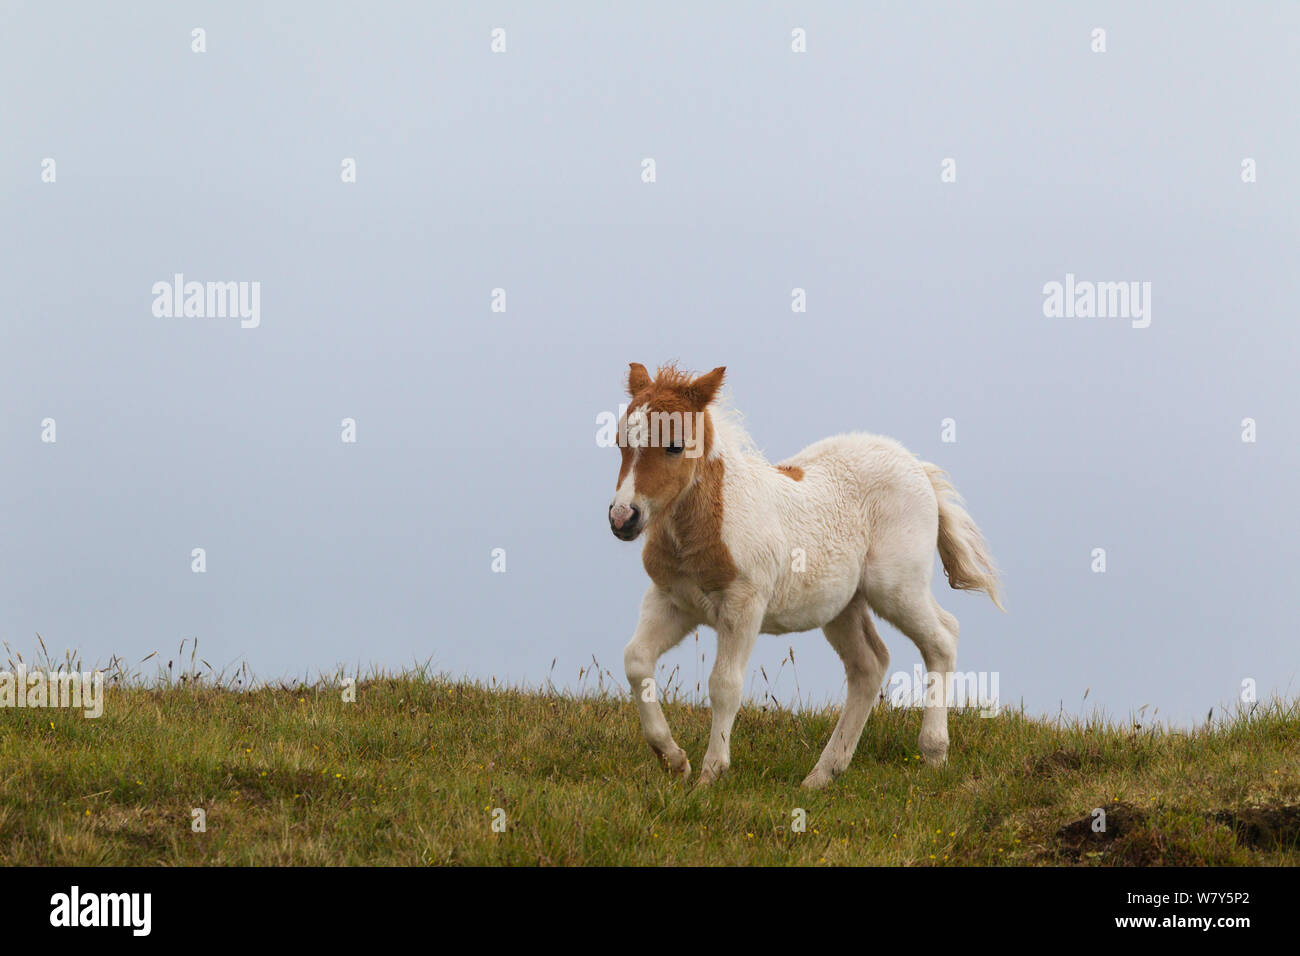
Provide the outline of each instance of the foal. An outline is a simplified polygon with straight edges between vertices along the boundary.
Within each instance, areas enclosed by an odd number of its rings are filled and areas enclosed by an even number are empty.
[[[709,785],[730,766],[730,734],[740,703],[745,668],[759,633],[782,634],[820,627],[845,664],[848,697],[829,741],[803,786],[823,787],[848,767],[887,670],[890,655],[874,627],[871,610],[897,626],[918,646],[931,677],[918,743],[928,764],[943,764],[948,750],[947,706],[956,660],[958,621],[937,604],[930,590],[935,543],[952,588],[984,590],[999,608],[997,573],[980,532],[938,467],[920,461],[892,439],[858,433],[825,438],[775,467],[756,452],[735,416],[711,404],[723,382],[724,367],[694,378],[668,365],[652,379],[643,365],[631,363],[627,386],[632,401],[619,425],[622,463],[608,517],[614,536],[629,542],[645,532],[643,563],[652,583],[643,599],[635,635],[625,649],[625,665],[646,740],[671,772],[689,777],[691,765],[666,723],[653,681],[657,659],[702,624],[717,630],[717,657],[708,683],[713,725],[698,784]]]

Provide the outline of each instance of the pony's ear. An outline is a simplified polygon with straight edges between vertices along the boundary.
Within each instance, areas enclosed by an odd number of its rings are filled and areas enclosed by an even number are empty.
[[[641,363],[629,363],[629,371],[627,385],[627,389],[630,396],[634,397],[642,390],[651,384],[651,378],[646,369]]]
[[[725,367],[718,367],[709,372],[700,376],[685,387],[684,391],[689,401],[696,407],[702,410],[713,400],[722,384],[725,373]]]

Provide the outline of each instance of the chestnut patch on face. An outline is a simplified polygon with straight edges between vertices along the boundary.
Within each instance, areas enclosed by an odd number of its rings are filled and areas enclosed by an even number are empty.
[[[721,367],[696,378],[671,366],[660,368],[653,380],[642,365],[632,363],[628,379],[629,416],[636,412],[702,417],[703,431],[691,433],[699,455],[686,456],[681,450],[658,446],[623,448],[619,483],[632,471],[636,496],[647,500],[650,515],[642,561],[655,583],[666,586],[676,578],[687,578],[707,592],[725,588],[737,575],[736,567],[722,539],[724,461],[711,456],[715,439],[713,421],[707,409],[722,383],[725,370]]]
[[[627,411],[624,427],[636,415],[649,423],[655,443],[634,448],[627,445],[621,446],[622,461],[618,481],[620,486],[630,471],[634,473],[634,493],[648,502],[651,516],[671,508],[676,500],[694,481],[700,465],[711,452],[714,438],[712,421],[706,409],[722,383],[724,370],[720,368],[696,378],[671,366],[660,368],[656,377],[651,380],[643,365],[632,363],[628,379],[628,391],[632,399]],[[678,443],[685,438],[683,434],[665,435],[654,425],[674,418],[682,428],[689,422],[695,453],[688,456],[680,446],[669,448],[664,442]]]
[[[796,481],[802,481],[804,474],[803,469],[798,466],[790,465],[777,465],[776,469],[788,477]]]

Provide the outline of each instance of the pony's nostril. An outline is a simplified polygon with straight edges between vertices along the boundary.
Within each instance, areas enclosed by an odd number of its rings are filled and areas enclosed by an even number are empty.
[[[639,529],[639,523],[641,515],[640,511],[634,506],[624,504],[612,506],[609,512],[609,519],[612,530],[617,534],[632,533]]]

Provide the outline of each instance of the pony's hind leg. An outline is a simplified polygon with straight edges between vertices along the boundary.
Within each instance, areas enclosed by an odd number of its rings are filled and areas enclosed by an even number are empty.
[[[927,672],[922,723],[918,743],[921,754],[929,765],[940,765],[945,762],[949,744],[947,724],[947,703],[951,696],[955,668],[959,629],[956,618],[939,606],[929,589],[927,580],[922,586],[869,592],[872,607],[909,637],[920,650]]]
[[[692,768],[685,752],[674,740],[659,701],[659,690],[654,680],[655,668],[660,657],[678,644],[694,628],[695,623],[652,585],[643,599],[639,620],[634,636],[625,649],[625,670],[638,711],[644,737],[666,768],[672,773],[688,777]]]
[[[823,628],[825,635],[844,663],[847,681],[846,701],[834,730],[816,765],[803,782],[804,787],[814,789],[824,787],[847,768],[857,747],[867,718],[876,700],[889,663],[889,653],[876,630],[864,595],[860,591],[841,614]]]

